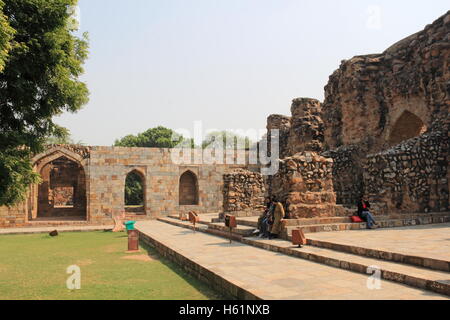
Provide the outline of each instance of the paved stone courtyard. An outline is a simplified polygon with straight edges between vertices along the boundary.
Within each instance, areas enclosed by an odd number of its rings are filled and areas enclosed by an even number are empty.
[[[215,276],[239,288],[251,293],[255,297],[264,299],[299,300],[400,300],[448,299],[447,297],[427,291],[388,281],[381,280],[381,290],[368,290],[367,285],[368,275],[360,274],[254,247],[240,243],[229,243],[226,239],[182,228],[156,221],[138,222],[137,227],[143,234],[159,243],[166,251],[170,251],[169,255],[179,254],[196,270],[203,268],[213,272]]]

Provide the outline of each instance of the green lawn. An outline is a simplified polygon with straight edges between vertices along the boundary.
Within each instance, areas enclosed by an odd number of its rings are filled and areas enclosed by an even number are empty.
[[[30,235],[14,235],[0,236],[0,300],[31,299],[56,299],[60,300],[75,299],[114,299],[135,300],[142,299],[155,300],[186,300],[219,299],[223,298],[205,284],[184,273],[178,266],[162,258],[151,248],[141,248],[141,253],[133,254],[127,254],[127,237],[125,233],[100,232],[81,233],[62,233],[57,237],[53,238],[46,234]],[[78,265],[81,269],[81,290],[69,290],[66,286],[66,281],[70,275],[66,273],[66,268],[72,265]]]

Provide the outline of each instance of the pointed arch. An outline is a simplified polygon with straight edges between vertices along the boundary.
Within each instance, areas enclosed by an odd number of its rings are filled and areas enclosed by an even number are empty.
[[[427,128],[423,121],[416,115],[411,112],[406,110],[401,115],[397,120],[394,125],[391,129],[389,139],[389,145],[392,146],[397,145],[404,141],[418,136],[426,132]]]
[[[87,182],[85,170],[81,164],[74,159],[69,158],[64,154],[53,154],[38,166],[38,172],[42,178],[42,182],[36,187],[36,215],[32,218],[47,218],[78,217],[87,219]]]
[[[125,196],[124,195],[125,203],[125,211],[128,212],[144,214],[145,213],[146,193],[145,175],[141,171],[134,169],[127,174],[125,180],[125,186],[124,190]]]
[[[196,174],[189,170],[185,171],[180,177],[179,184],[179,205],[198,205],[199,201],[198,180]]]

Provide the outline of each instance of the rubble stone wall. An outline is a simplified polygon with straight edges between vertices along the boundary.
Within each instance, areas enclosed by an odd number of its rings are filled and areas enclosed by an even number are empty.
[[[437,212],[449,210],[449,147],[449,135],[448,124],[443,124],[440,128],[427,133],[381,153],[369,156],[365,172],[366,193],[372,201],[384,202],[390,212]]]
[[[333,184],[337,199],[337,203],[349,207],[354,207],[359,199],[364,193],[364,181],[363,177],[364,171],[364,164],[366,160],[366,154],[362,152],[357,145],[352,145],[348,146],[345,146],[329,151],[323,153],[322,155],[328,158],[332,158],[334,162],[333,169]]]
[[[226,213],[259,212],[263,212],[265,207],[265,186],[262,174],[241,169],[242,170],[236,170],[230,173],[224,174],[223,179],[224,186],[223,187],[223,211]]]
[[[336,196],[333,189],[332,171],[333,169],[333,159],[325,158],[314,152],[303,152],[281,160],[279,172],[272,178],[271,195],[277,196],[277,199],[285,204],[288,217],[292,219],[319,217],[331,217],[336,215]]]

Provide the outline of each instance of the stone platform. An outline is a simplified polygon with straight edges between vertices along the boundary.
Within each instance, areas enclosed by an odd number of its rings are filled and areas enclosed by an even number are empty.
[[[326,250],[309,246],[303,249],[295,249],[285,240],[272,241],[263,249],[254,247],[258,242],[262,248],[266,240],[254,238],[240,238],[245,242],[255,242],[252,246],[237,242],[229,243],[228,239],[190,230],[189,223],[172,221],[186,228],[182,228],[160,221],[138,222],[137,227],[141,234],[141,240],[155,247],[163,255],[181,265],[184,269],[200,279],[207,282],[217,290],[228,296],[240,299],[261,299],[318,300],[322,299],[339,300],[399,300],[448,299],[448,297],[432,292],[428,289],[421,289],[390,281],[381,280],[381,290],[370,290],[367,286],[368,275],[355,272],[326,264],[325,260],[320,263],[312,261],[314,256],[309,250]],[[450,279],[449,273],[428,270],[422,276],[432,282]],[[283,252],[282,247],[292,250],[306,250],[301,260],[287,251]],[[206,231],[209,227],[203,224],[197,231]],[[403,265],[390,265],[398,271]],[[407,271],[412,273],[419,271],[415,269]],[[367,265],[373,261],[364,261]],[[359,265],[364,268],[362,260]]]

